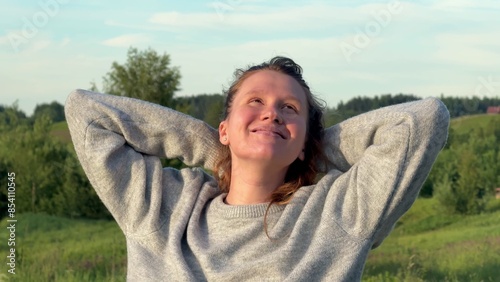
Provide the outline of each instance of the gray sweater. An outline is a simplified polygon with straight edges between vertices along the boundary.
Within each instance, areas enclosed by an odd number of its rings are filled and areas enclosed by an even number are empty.
[[[78,157],[91,183],[106,206],[112,214],[126,237],[128,257],[128,281],[353,281],[360,280],[369,249],[379,245],[389,233],[396,222],[412,205],[440,150],[445,144],[449,119],[448,111],[439,100],[431,98],[379,109],[350,119],[327,129],[324,146],[329,162],[324,175],[317,184],[300,188],[288,205],[273,205],[268,214],[269,239],[264,232],[264,215],[267,204],[235,206],[226,205],[214,179],[198,166],[213,169],[217,153],[220,148],[217,131],[203,122],[165,107],[134,99],[77,90],[69,95],[65,109],[72,138]],[[160,158],[180,158],[186,165],[194,167],[179,170],[162,167]]]

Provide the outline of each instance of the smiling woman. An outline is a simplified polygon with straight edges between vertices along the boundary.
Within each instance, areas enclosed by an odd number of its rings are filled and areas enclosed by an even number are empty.
[[[250,204],[270,202],[269,206],[274,203],[283,204],[287,203],[295,191],[303,186],[312,184],[317,174],[316,162],[324,159],[320,146],[324,132],[322,120],[322,108],[302,77],[302,69],[290,59],[282,57],[275,57],[270,61],[246,70],[236,70],[235,75],[236,79],[227,92],[224,116],[219,128],[221,143],[230,147],[221,157],[215,173],[222,191],[227,192],[226,202],[232,204]]]
[[[236,79],[227,92],[226,106],[218,132],[203,122],[167,108],[139,100],[78,90],[69,95],[66,105],[66,115],[75,148],[83,168],[98,194],[113,215],[126,237],[128,256],[128,279],[132,281],[199,281],[271,280],[306,281],[359,281],[368,252],[382,242],[402,214],[411,206],[435,159],[446,140],[449,116],[444,104],[433,98],[384,108],[358,116],[323,131],[321,107],[302,78],[302,69],[289,58],[277,57],[268,62],[236,72]],[[161,167],[160,158],[180,158],[186,165],[195,167],[179,170]],[[197,166],[215,170],[216,180]],[[324,173],[323,177],[314,182],[318,172]]]

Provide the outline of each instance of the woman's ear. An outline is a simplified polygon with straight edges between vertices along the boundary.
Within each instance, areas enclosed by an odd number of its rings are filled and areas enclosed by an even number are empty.
[[[229,145],[229,143],[227,133],[227,123],[224,119],[219,125],[219,141],[224,145]]]

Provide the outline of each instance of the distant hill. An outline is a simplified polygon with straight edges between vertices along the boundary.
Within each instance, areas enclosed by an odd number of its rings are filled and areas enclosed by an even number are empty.
[[[470,132],[476,128],[485,127],[489,122],[493,121],[500,122],[500,114],[480,114],[476,115],[471,115],[463,116],[456,118],[452,119],[450,125],[455,131],[455,132],[460,134]]]
[[[52,129],[51,131],[53,136],[57,139],[66,143],[67,142],[71,142],[71,137],[69,131],[68,126],[66,121],[62,121],[55,123],[52,125]]]

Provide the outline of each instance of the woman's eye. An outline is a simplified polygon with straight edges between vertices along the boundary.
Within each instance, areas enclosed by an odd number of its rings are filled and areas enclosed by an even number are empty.
[[[284,108],[287,112],[291,112],[296,113],[298,112],[296,108],[297,107],[293,107],[295,106],[289,104],[285,104],[284,106],[283,104],[283,110]]]
[[[251,103],[258,103],[262,104],[262,100],[257,98],[250,100]]]

